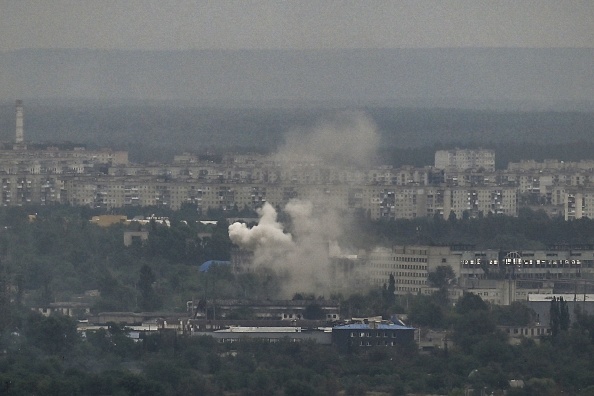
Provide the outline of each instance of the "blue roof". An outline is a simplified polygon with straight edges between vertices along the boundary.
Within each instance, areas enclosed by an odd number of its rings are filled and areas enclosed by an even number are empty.
[[[332,327],[335,329],[342,330],[340,329],[349,330],[368,330],[372,329],[385,330],[413,330],[416,328],[411,327],[394,324],[378,324],[373,327],[369,324],[346,324],[348,325],[343,325]]]
[[[229,265],[230,263],[230,261],[222,261],[214,260],[210,260],[205,262],[199,266],[199,271],[202,272],[207,272],[210,267],[214,265]]]

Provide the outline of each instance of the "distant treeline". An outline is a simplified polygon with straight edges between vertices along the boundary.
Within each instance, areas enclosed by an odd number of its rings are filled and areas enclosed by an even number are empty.
[[[585,218],[573,221],[566,221],[561,217],[549,218],[545,212],[522,208],[518,217],[491,215],[480,218],[457,218],[451,214],[447,220],[439,217],[432,218],[400,219],[393,221],[368,221],[363,219],[358,223],[359,229],[352,242],[357,248],[367,248],[374,245],[412,245],[416,244],[429,245],[469,245],[479,249],[496,249],[517,251],[548,248],[554,246],[594,246],[594,220]]]
[[[66,141],[87,144],[90,148],[104,146],[128,150],[131,160],[138,162],[170,161],[175,153],[186,151],[248,151],[267,152],[274,151],[284,143],[285,134],[298,128],[306,130],[327,116],[341,110],[334,108],[198,108],[167,105],[146,104],[115,106],[103,105],[50,105],[31,102],[25,104],[25,138],[31,142]],[[435,109],[405,109],[382,107],[360,108],[374,120],[381,134],[381,148],[378,161],[397,166],[407,164],[420,166],[432,164],[434,151],[441,148],[466,147],[494,148],[497,152],[497,167],[505,167],[510,160],[554,158],[568,161],[590,158],[594,141],[594,113],[582,112],[502,112],[479,110]],[[14,137],[14,104],[0,105],[0,140],[11,141]]]
[[[436,144],[429,146],[416,147],[410,148],[384,147],[380,149],[378,162],[395,166],[412,165],[420,167],[434,164],[435,151],[444,149],[457,148],[483,148],[496,150],[496,169],[505,169],[510,162],[519,162],[523,160],[533,160],[541,162],[546,159],[555,159],[561,161],[576,161],[594,159],[594,141],[583,140],[574,142],[558,143],[533,142],[529,141],[513,142],[489,143],[482,145],[458,142],[451,144]]]

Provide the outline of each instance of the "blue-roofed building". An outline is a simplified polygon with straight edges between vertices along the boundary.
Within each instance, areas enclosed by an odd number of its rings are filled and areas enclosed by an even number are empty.
[[[210,269],[209,268],[215,265],[230,265],[231,262],[229,261],[209,260],[200,265],[199,270],[201,272],[206,272]]]
[[[388,324],[372,322],[371,323],[351,324],[332,327],[332,342],[338,347],[341,352],[346,353],[361,349],[374,347],[379,348],[389,348],[401,346],[414,343],[414,338],[415,328],[396,324]]]

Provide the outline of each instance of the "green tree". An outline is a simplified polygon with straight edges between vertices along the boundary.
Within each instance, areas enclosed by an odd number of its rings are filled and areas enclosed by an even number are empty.
[[[391,306],[394,304],[395,300],[395,291],[396,289],[395,282],[396,284],[394,274],[391,273],[389,276],[388,283],[386,286],[384,283],[383,295],[384,301],[386,308]]]
[[[314,320],[320,320],[325,318],[325,314],[320,305],[314,302],[314,303],[309,304],[305,307],[303,315],[305,319]]]
[[[488,310],[488,305],[483,301],[481,297],[471,292],[466,292],[458,301],[456,304],[456,312],[460,314],[465,314],[471,311],[481,310],[484,311]]]
[[[509,326],[526,326],[532,323],[536,317],[536,312],[520,302],[515,301],[508,306],[494,305],[492,308],[493,317],[498,325]]]
[[[568,331],[570,323],[570,317],[567,303],[568,302],[564,301],[563,297],[559,297],[559,327],[561,331]]]
[[[391,273],[389,277],[389,281],[387,291],[388,291],[388,295],[393,296],[394,296],[394,294],[396,289],[395,282],[396,284],[394,274]]]
[[[143,310],[148,311],[152,311],[161,307],[161,302],[154,288],[154,284],[156,280],[156,278],[150,266],[145,264],[141,267],[140,271],[140,275],[139,279],[138,286],[140,292],[140,296],[139,307]]]
[[[455,319],[454,324],[453,340],[456,346],[460,348],[466,353],[472,353],[474,347],[479,344],[481,340],[487,339],[493,336],[496,331],[496,324],[487,310],[470,310],[459,316]]]
[[[432,287],[441,288],[439,289],[448,287],[451,282],[455,279],[455,274],[451,266],[447,265],[448,266],[439,266],[433,271],[428,274],[428,281]]]
[[[590,339],[590,343],[594,344],[594,316],[586,314],[578,305],[575,312],[576,322],[574,325],[578,331],[580,331],[585,334],[589,335]]]
[[[437,304],[445,307],[448,306],[450,301],[449,296],[449,286],[455,279],[455,274],[451,266],[447,265],[443,266],[438,266],[435,271],[430,272],[428,275],[428,281],[431,286],[439,289],[434,293],[433,297]]]
[[[284,391],[285,396],[312,396],[318,394],[314,388],[310,384],[293,379],[288,382],[285,386]]]
[[[454,211],[450,211],[448,218],[448,222],[451,223],[456,223],[457,217]]]
[[[26,320],[25,327],[25,334],[32,343],[47,352],[51,354],[65,353],[71,349],[79,339],[76,329],[76,324],[71,318],[59,315],[54,315],[47,317],[37,313],[30,313]]]
[[[410,321],[415,325],[424,326],[435,328],[443,326],[443,312],[441,307],[432,300],[430,296],[419,295],[414,298],[410,307],[409,316]]]
[[[0,333],[7,328],[11,327],[11,307],[10,288],[8,284],[7,279],[9,278],[8,271],[6,271],[4,265],[0,264]]]
[[[551,334],[554,339],[558,336],[560,328],[560,315],[559,302],[554,295],[551,301],[549,313],[550,315],[550,322]]]

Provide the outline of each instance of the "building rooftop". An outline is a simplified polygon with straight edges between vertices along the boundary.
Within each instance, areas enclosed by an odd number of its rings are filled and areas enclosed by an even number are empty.
[[[344,330],[342,329],[349,330],[368,330],[372,329],[385,330],[413,330],[416,328],[411,327],[394,324],[383,324],[380,323],[376,324],[351,324],[336,326],[332,329]]]
[[[205,262],[199,266],[199,271],[202,272],[208,272],[211,266],[216,265],[229,265],[230,261],[210,260]]]
[[[241,327],[233,326],[226,329],[218,330],[215,332],[222,333],[226,332],[243,333],[251,333],[258,332],[262,333],[266,332],[287,333],[301,332],[301,327]]]

